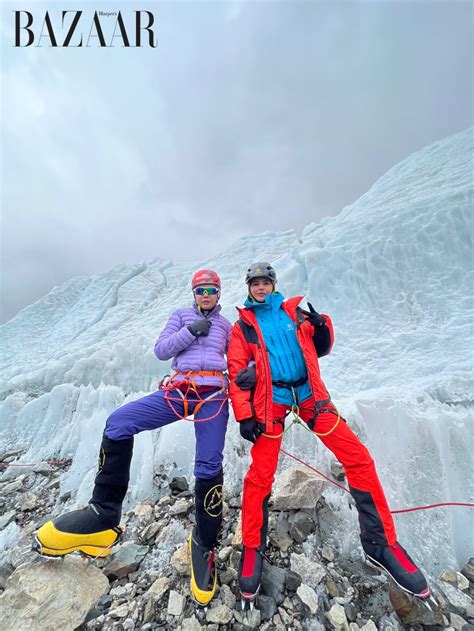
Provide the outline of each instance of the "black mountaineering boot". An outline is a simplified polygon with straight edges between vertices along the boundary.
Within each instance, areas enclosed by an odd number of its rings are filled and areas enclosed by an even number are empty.
[[[99,467],[91,500],[86,508],[72,511],[44,524],[37,533],[34,547],[40,554],[48,556],[63,556],[76,550],[93,557],[104,557],[108,555],[112,546],[118,542],[122,533],[119,527],[122,503],[128,488],[130,466],[133,450],[133,437],[115,442],[103,436],[99,457]]]
[[[205,606],[210,602],[216,592],[217,576],[215,565],[215,550],[222,522],[223,474],[222,469],[215,477],[208,479],[196,479],[195,488],[196,524],[189,539],[189,546],[191,562],[191,592],[195,601],[200,605]]]
[[[246,602],[250,602],[251,609],[258,594],[262,580],[263,562],[265,555],[267,543],[268,513],[268,503],[270,496],[269,494],[264,500],[262,508],[263,512],[263,522],[260,533],[260,544],[258,548],[249,547],[244,545],[239,564],[238,582],[242,600],[242,608],[244,608]]]
[[[423,600],[429,599],[431,595],[429,587],[423,574],[415,564],[401,545],[397,541],[393,545],[389,545],[381,517],[371,493],[357,489],[351,486],[350,491],[356,503],[359,515],[359,521],[361,532],[361,542],[367,562],[373,566],[389,575],[398,586],[406,592]]]
[[[401,589],[418,598],[425,600],[430,598],[431,593],[425,578],[423,574],[404,549],[398,542],[393,545],[382,545],[372,542],[366,541],[362,539],[361,541],[367,562],[388,574]]]

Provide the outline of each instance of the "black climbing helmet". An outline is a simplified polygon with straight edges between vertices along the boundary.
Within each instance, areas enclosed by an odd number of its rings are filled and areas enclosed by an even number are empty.
[[[267,278],[274,284],[277,282],[276,273],[274,269],[269,262],[259,262],[250,265],[246,273],[245,281],[247,285],[255,278]]]

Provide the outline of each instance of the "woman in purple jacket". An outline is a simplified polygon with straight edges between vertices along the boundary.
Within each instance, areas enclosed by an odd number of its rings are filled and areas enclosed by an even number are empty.
[[[174,372],[165,388],[123,406],[112,413],[107,420],[100,451],[99,468],[90,502],[86,508],[67,513],[41,527],[36,538],[37,549],[42,555],[61,556],[77,550],[93,556],[106,556],[122,534],[119,526],[122,505],[128,486],[134,435],[142,431],[160,428],[194,413],[196,442],[195,463],[195,489],[196,523],[189,541],[192,562],[191,587],[194,598],[202,605],[207,604],[215,593],[216,575],[214,564],[214,551],[222,519],[223,450],[228,418],[226,363],[225,355],[227,351],[232,327],[229,321],[220,314],[221,308],[218,304],[222,284],[217,273],[211,270],[201,270],[195,274],[192,280],[194,303],[192,307],[179,309],[172,314],[155,345],[155,355],[162,360],[173,358],[172,365]]]

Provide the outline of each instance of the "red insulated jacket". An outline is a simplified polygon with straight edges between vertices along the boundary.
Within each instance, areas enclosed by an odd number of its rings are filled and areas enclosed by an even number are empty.
[[[253,418],[259,422],[264,423],[267,431],[271,431],[273,420],[272,382],[270,365],[265,346],[264,339],[255,314],[252,309],[238,308],[240,318],[233,327],[227,356],[230,380],[230,395],[235,417],[237,421]],[[312,393],[316,401],[326,400],[330,398],[321,377],[318,357],[313,339],[314,327],[302,314],[298,306],[303,297],[297,296],[283,302],[281,306],[289,317],[295,322],[297,330],[297,338],[303,353],[308,372],[308,378]],[[235,379],[239,371],[248,367],[250,361],[254,361],[256,366],[256,384],[254,390],[241,390],[235,383]],[[322,314],[326,321],[326,326],[329,331],[330,339],[330,350],[334,342],[334,334],[331,320],[328,315]]]

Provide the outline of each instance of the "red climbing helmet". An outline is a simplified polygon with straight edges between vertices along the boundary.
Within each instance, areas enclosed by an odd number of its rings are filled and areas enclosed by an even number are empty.
[[[203,269],[205,270],[200,270],[195,273],[192,279],[192,289],[194,290],[197,286],[202,285],[212,285],[216,286],[221,290],[221,280],[219,276],[215,271],[207,269]]]

